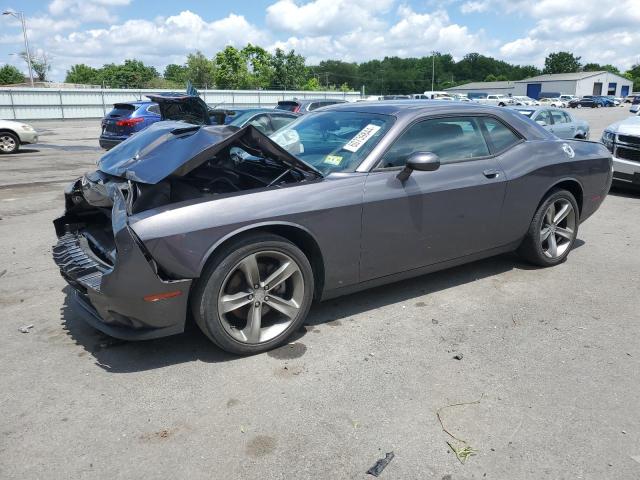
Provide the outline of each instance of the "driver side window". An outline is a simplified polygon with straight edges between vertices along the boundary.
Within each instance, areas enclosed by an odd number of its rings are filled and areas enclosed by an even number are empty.
[[[409,127],[394,143],[382,158],[378,168],[395,168],[404,166],[408,157],[412,154],[418,152],[431,152],[437,154],[442,164],[463,161],[490,155],[489,150],[483,136],[477,119],[472,117],[449,117],[422,121]]]

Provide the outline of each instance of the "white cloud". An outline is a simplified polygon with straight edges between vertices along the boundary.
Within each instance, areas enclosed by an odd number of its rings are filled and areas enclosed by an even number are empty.
[[[202,19],[199,15],[187,10],[173,16],[151,20],[131,20],[105,28],[75,31],[71,33],[54,35],[46,41],[47,51],[53,55],[55,70],[52,75],[57,78],[63,77],[66,69],[71,65],[77,63],[85,63],[98,68],[106,63],[119,63],[128,58],[135,58],[157,67],[160,71],[169,63],[177,62],[182,63],[188,53],[199,50],[210,57],[226,45],[243,46],[248,42],[265,45],[271,42],[268,35],[251,24],[242,16],[232,14],[224,18],[208,22]]]
[[[325,34],[337,34],[360,28],[381,29],[386,23],[377,16],[387,12],[396,0],[314,0],[303,4],[294,0],[280,0],[266,8],[266,24],[274,31],[313,36]]]
[[[125,6],[129,4],[132,0],[52,0],[48,7],[49,12],[56,17],[64,16],[71,17],[83,22],[88,22],[111,23],[117,20],[117,16],[111,13],[111,8]]]

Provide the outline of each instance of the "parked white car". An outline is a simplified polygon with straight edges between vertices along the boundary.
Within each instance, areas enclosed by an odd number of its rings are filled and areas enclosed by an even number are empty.
[[[568,105],[568,103],[572,100],[576,99],[577,100],[580,98],[575,95],[563,94],[558,97],[559,99],[560,100],[564,102]]]
[[[452,101],[453,97],[447,92],[443,91],[425,91],[424,94],[428,99],[439,100],[447,100]]]
[[[559,98],[540,98],[539,102],[541,106],[553,107],[560,108],[565,108],[567,107],[567,103],[563,101]]]
[[[463,102],[471,102],[467,95],[458,93],[455,93],[451,94],[452,98],[456,101]]]
[[[515,104],[515,101],[510,97],[506,95],[502,94],[487,94],[483,95],[476,95],[472,100],[477,103],[488,105],[500,106],[502,107]]]
[[[540,104],[538,101],[527,96],[512,96],[513,101],[514,99],[515,105],[522,106],[539,106]]]
[[[632,116],[615,123],[607,127],[604,131],[601,140],[607,148],[611,151],[613,158],[613,177],[614,181],[624,184],[640,187],[640,116]]]
[[[38,141],[38,135],[35,129],[30,125],[15,121],[5,120],[0,120],[0,154],[16,153],[19,149],[21,145],[35,143]]]

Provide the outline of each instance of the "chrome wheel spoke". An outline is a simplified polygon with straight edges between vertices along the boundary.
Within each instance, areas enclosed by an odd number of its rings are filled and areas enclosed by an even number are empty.
[[[243,292],[245,291],[232,294],[223,295],[220,300],[222,305],[222,313],[227,313],[237,309],[250,303],[252,300],[250,292]]]
[[[551,233],[551,228],[550,230],[549,226],[545,226],[541,231],[541,241],[544,242],[548,238]]]
[[[555,215],[555,205],[552,203],[549,207],[546,213],[546,221],[549,225],[553,224],[553,222]]]
[[[561,208],[560,209],[555,215],[553,219],[553,223],[556,225],[560,223],[561,221],[565,219],[572,209],[571,205],[567,202],[563,203]]]
[[[556,239],[555,234],[551,234],[548,238],[548,244],[549,246],[548,253],[552,258],[557,256],[558,254],[558,247]]]
[[[258,343],[260,340],[261,327],[262,319],[262,304],[258,303],[252,305],[248,312],[247,321],[246,327],[242,330],[242,334],[243,334],[247,342],[254,343]]]
[[[280,312],[290,319],[294,319],[297,314],[300,307],[293,299],[289,300],[284,299],[278,296],[270,295],[267,304],[274,309]]]
[[[559,236],[560,236],[570,241],[573,237],[573,230],[569,228],[557,227],[556,228],[555,233]]]
[[[264,285],[268,286],[268,289],[271,290],[278,286],[292,275],[298,271],[298,268],[293,261],[286,261],[278,268],[264,281]]]
[[[238,267],[244,275],[246,281],[250,288],[260,284],[260,276],[257,259],[255,254],[253,254],[248,256],[242,260]]]

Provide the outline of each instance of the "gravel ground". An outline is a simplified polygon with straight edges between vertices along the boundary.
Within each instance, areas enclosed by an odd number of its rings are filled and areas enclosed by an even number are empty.
[[[78,319],[70,302],[70,292],[50,258],[54,236],[51,220],[62,211],[64,183],[92,167],[100,152],[97,148],[98,121],[32,122],[41,133],[41,143],[0,160],[0,362],[0,479],[164,478],[365,479],[367,469],[391,450],[396,456],[380,476],[387,479],[640,479],[640,312],[638,294],[640,283],[640,194],[613,191],[598,212],[581,227],[577,247],[566,263],[551,269],[535,269],[506,255],[315,305],[306,326],[289,345],[269,353],[248,358],[231,357],[214,348],[194,326],[179,336],[138,343],[121,342],[101,335]],[[606,125],[629,114],[625,108],[573,111],[591,123],[594,140]],[[474,402],[441,410],[443,426],[478,451],[462,465],[446,443],[458,444],[445,433],[435,413],[445,405]],[[17,328],[33,324],[28,334]]]

